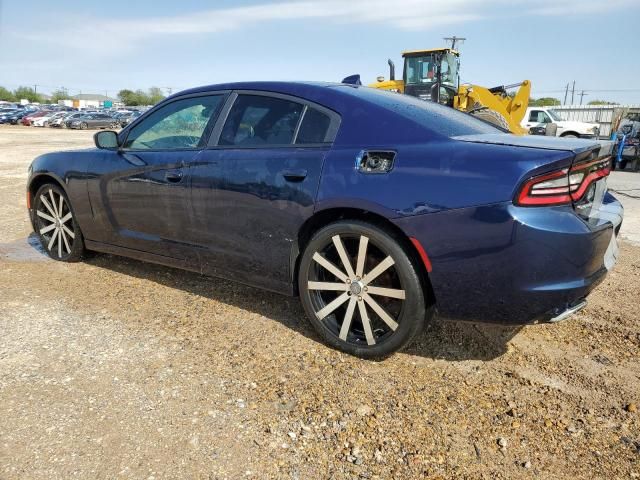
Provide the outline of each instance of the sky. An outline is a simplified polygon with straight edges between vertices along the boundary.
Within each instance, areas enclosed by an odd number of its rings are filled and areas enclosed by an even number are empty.
[[[443,38],[454,35],[468,39],[461,46],[461,81],[489,87],[531,79],[533,97],[552,96],[564,100],[565,85],[576,80],[574,103],[579,103],[579,92],[585,90],[584,102],[600,99],[627,104],[640,104],[640,0],[304,0],[136,1],[0,0],[0,85],[12,89],[20,85],[38,85],[37,90],[47,93],[64,86],[71,93],[100,93],[115,96],[120,89],[162,87],[167,93],[199,85],[251,80],[305,80],[338,81],[350,74],[359,73],[364,83],[373,83],[378,75],[388,76],[387,58],[393,59],[401,72],[401,51],[446,46]]]

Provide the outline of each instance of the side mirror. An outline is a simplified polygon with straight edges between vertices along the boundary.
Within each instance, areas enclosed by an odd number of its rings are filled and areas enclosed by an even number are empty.
[[[94,141],[97,148],[101,149],[116,150],[119,148],[117,132],[105,130],[97,132],[94,136]]]

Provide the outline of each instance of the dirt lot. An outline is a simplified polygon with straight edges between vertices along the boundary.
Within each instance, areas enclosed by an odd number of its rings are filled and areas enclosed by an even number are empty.
[[[531,326],[514,331],[477,325],[448,323],[432,325],[409,350],[382,362],[361,361],[323,346],[307,323],[297,301],[220,280],[106,255],[96,255],[85,263],[65,264],[49,261],[34,246],[23,203],[27,167],[33,156],[53,149],[90,147],[92,133],[0,126],[0,449],[0,479],[139,478],[293,478],[488,478],[640,478],[640,373],[640,247],[623,241],[619,265],[590,298],[589,308],[562,324]],[[640,215],[631,203],[626,215]],[[629,240],[639,232],[623,231]]]

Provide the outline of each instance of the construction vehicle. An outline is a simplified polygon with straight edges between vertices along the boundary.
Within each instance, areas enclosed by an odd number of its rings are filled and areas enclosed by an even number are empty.
[[[441,49],[419,50],[403,52],[404,67],[402,80],[395,80],[395,66],[392,60],[388,60],[390,72],[389,81],[379,76],[377,82],[368,86],[393,91],[417,97],[424,100],[436,102],[470,114],[518,135],[528,134],[528,130],[520,126],[528,106],[531,87],[530,80],[525,80],[520,83],[489,88],[468,84],[459,85],[460,53],[452,48],[439,48]],[[514,96],[508,95],[507,90],[519,87]]]

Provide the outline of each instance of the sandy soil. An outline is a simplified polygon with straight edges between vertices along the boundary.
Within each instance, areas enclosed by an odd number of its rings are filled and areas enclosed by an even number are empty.
[[[589,307],[563,324],[530,326],[512,330],[471,324],[435,323],[408,350],[382,362],[362,361],[321,345],[296,301],[217,279],[106,255],[96,255],[81,264],[64,264],[48,260],[37,248],[26,217],[24,198],[27,165],[35,155],[51,150],[91,146],[91,132],[0,126],[0,429],[0,479],[173,478],[337,478],[487,478],[640,478],[640,371],[640,247],[623,241],[619,265],[591,296]]]

